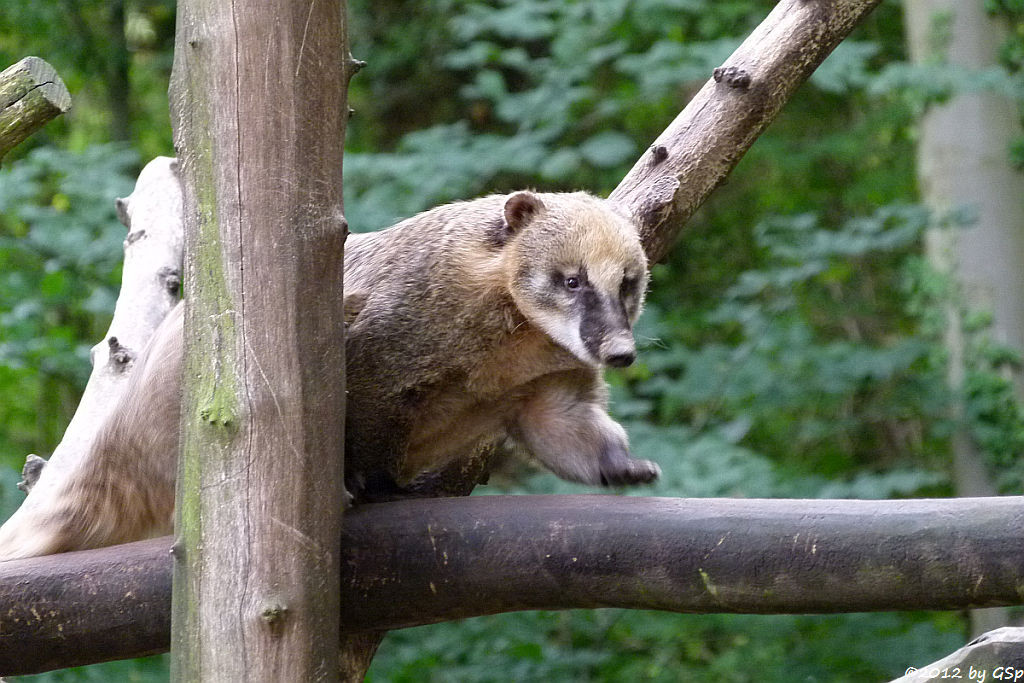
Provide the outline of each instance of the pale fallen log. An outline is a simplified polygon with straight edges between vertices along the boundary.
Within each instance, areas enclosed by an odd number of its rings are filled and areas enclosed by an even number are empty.
[[[25,474],[28,495],[19,508],[0,528],[0,560],[9,558],[12,550],[31,548],[32,539],[39,535],[36,525],[53,507],[53,502],[67,478],[72,476],[87,454],[98,429],[116,405],[126,386],[136,358],[167,313],[179,300],[182,260],[182,201],[173,158],[161,157],[149,162],[140,175],[135,189],[129,197],[117,200],[118,214],[129,230],[124,243],[125,255],[121,289],[108,333],[91,350],[92,372],[80,403],[61,441],[44,467],[37,461],[30,462]]]

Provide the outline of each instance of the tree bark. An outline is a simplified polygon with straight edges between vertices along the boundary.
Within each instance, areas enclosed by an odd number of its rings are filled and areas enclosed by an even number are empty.
[[[37,57],[26,57],[0,73],[0,161],[13,148],[50,120],[67,111],[71,105],[71,98],[65,85],[51,65]]]
[[[352,64],[346,45],[343,1],[221,3],[216,0],[184,0],[179,3],[175,57],[170,93],[175,139],[183,171],[186,244],[185,384],[183,406],[183,450],[179,469],[174,574],[172,676],[177,680],[269,680],[292,681],[338,680],[338,543],[343,505],[344,348],[342,249],[347,230],[342,211],[342,152],[347,115],[346,92]]]
[[[612,607],[703,613],[818,613],[885,610],[950,609],[1022,602],[1024,498],[875,501],[682,499],[582,496],[486,496],[456,499],[430,499],[361,506],[347,514],[342,535],[341,622],[349,637],[343,655],[366,669],[382,630],[516,610]],[[104,549],[0,563],[0,614],[6,615],[0,637],[0,674],[27,673],[166,650],[168,645],[171,568],[168,538]]]
[[[937,217],[957,208],[970,207],[978,219],[970,226],[934,226],[927,235],[927,251],[931,264],[954,281],[952,299],[945,304],[945,344],[949,353],[948,381],[957,399],[957,420],[962,422],[952,438],[954,481],[958,496],[996,495],[996,490],[987,473],[984,455],[965,424],[963,393],[969,362],[969,338],[962,321],[966,311],[989,311],[994,315],[990,332],[996,342],[1024,353],[1024,305],[1021,301],[1024,280],[1024,176],[1009,166],[1009,150],[1012,140],[1020,133],[1013,101],[990,92],[958,92],[948,102],[930,106],[922,119],[918,147],[918,174],[921,197]],[[909,50],[915,63],[926,64],[938,61],[963,70],[978,70],[995,65],[1001,32],[979,1],[957,2],[950,0],[907,0],[904,4]],[[972,632],[977,635],[1009,623],[1004,611],[972,612]],[[1016,378],[1018,396],[1022,396],[1019,374]]]

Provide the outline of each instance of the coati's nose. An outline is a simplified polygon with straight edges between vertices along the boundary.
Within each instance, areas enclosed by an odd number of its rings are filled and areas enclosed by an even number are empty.
[[[621,352],[618,352],[606,357],[605,362],[609,366],[622,368],[630,366],[636,360],[636,353],[633,351],[625,351]]]

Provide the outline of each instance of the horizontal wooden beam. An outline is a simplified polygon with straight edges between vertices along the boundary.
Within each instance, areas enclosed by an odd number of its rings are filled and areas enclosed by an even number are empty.
[[[155,654],[169,650],[172,558],[169,553],[171,538],[157,539],[95,550],[0,562],[0,676],[27,674],[105,661]]]
[[[686,499],[582,496],[489,496],[405,501],[361,506],[346,514],[342,543],[342,623],[351,628],[377,631],[515,610],[614,607],[690,612],[815,613],[966,608],[1024,604],[1024,497],[893,501]],[[22,674],[165,651],[168,646],[171,579],[170,537],[96,550],[0,563],[0,675]]]

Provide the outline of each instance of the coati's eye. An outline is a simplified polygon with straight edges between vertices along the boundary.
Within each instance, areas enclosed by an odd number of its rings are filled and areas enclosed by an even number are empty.
[[[564,280],[564,286],[571,291],[579,290],[580,286],[580,281],[579,277],[575,276],[567,276]]]
[[[636,291],[638,284],[638,280],[635,278],[626,276],[622,281],[620,287],[620,296],[623,298],[627,298],[633,295]]]

